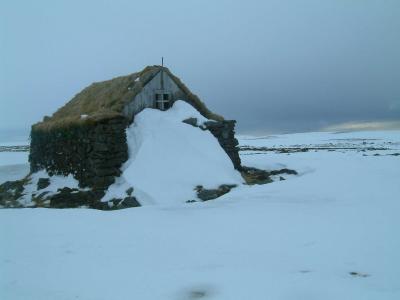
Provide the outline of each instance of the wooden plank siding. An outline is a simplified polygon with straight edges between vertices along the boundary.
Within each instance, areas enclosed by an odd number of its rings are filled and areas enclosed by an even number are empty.
[[[155,75],[153,79],[148,82],[143,88],[141,92],[136,95],[124,108],[123,113],[129,120],[133,120],[134,115],[138,114],[141,111],[146,108],[156,108],[156,104],[155,95],[157,91],[162,90],[161,81],[161,71]],[[183,100],[187,100],[187,96],[184,91],[181,90],[168,74],[164,71],[164,85],[164,90],[169,92],[171,99],[171,106],[177,99]]]

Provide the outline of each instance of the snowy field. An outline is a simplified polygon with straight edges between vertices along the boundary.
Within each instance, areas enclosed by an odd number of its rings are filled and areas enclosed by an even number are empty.
[[[243,165],[267,169],[288,168],[298,170],[299,176],[286,176],[286,180],[258,186],[241,186],[214,201],[163,206],[154,205],[109,212],[84,209],[0,209],[0,299],[138,299],[143,300],[168,299],[172,300],[197,299],[249,300],[256,299],[354,299],[400,299],[400,156],[400,132],[393,132],[311,133],[269,136],[264,138],[242,137],[239,144],[249,150],[241,151]],[[25,176],[26,170],[17,170],[11,165],[26,166],[27,153],[2,153],[0,155],[0,180],[4,180],[10,170]],[[282,154],[281,148],[307,148],[307,150]]]
[[[29,145],[29,140],[26,135],[21,134],[12,136],[3,134],[0,130],[0,183],[7,181],[20,179],[22,173],[22,177],[29,173],[29,167],[28,160],[29,152],[23,152],[1,151],[3,147],[13,146],[18,147],[22,145]]]

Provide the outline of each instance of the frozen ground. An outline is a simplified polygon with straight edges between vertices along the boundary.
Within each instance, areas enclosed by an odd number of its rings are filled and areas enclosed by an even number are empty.
[[[20,179],[29,173],[29,169],[28,158],[29,152],[0,152],[0,183],[7,181]]]
[[[29,153],[24,151],[15,151],[15,149],[29,144],[29,139],[24,135],[18,136],[4,135],[6,134],[1,135],[1,130],[0,132],[0,184],[6,181],[15,180],[19,179],[29,173],[29,168],[28,159]],[[5,151],[4,147],[11,147],[10,151]]]
[[[0,299],[177,299],[297,299],[400,299],[400,238],[398,232],[400,225],[400,156],[391,155],[400,152],[400,132],[358,132],[340,134],[318,133],[298,134],[259,138],[242,137],[240,144],[255,149],[240,152],[244,165],[266,168],[288,167],[297,170],[300,175],[262,186],[241,186],[215,201],[167,206],[152,206],[107,212],[83,209],[14,209],[0,210]],[[298,147],[325,148],[329,142],[331,150],[310,150],[306,152],[283,153],[267,149]],[[386,150],[367,150],[370,148],[383,148]]]

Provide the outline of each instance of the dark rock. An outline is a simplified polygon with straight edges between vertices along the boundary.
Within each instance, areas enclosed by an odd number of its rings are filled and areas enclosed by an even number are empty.
[[[135,197],[131,196],[130,196],[123,199],[117,199],[115,198],[109,201],[110,202],[105,202],[101,203],[101,202],[96,203],[95,207],[92,208],[94,208],[102,210],[113,210],[131,208],[136,207],[140,207],[141,205],[140,204]]]
[[[365,278],[370,276],[371,275],[364,273],[356,272],[352,271],[354,272],[349,272],[349,276],[350,275],[354,277],[360,277]]]
[[[273,175],[285,174],[292,175],[298,175],[297,171],[285,168],[283,169],[270,171],[270,174]]]
[[[197,122],[198,122],[197,118],[189,118],[182,121],[182,122],[193,126],[196,127],[198,127]]]
[[[100,169],[96,169],[96,175],[100,177],[103,177],[117,175],[118,173],[118,171],[113,168],[100,168],[102,169],[98,168]]]
[[[198,198],[204,201],[211,200],[219,197],[219,193],[217,189],[201,189],[197,194]]]
[[[109,150],[109,148],[107,144],[100,142],[98,142],[93,144],[93,150],[95,151],[104,152],[108,152]]]
[[[25,185],[27,181],[26,177],[25,179],[14,181],[7,181],[0,185],[0,206],[4,207],[5,208],[15,208],[22,207],[22,206],[17,200],[23,195],[24,187],[24,183]]]
[[[217,189],[206,189],[202,186],[198,186],[194,189],[197,191],[197,197],[202,200],[205,201],[212,200],[217,198],[229,192],[232,188],[236,187],[236,185],[225,185],[227,184],[219,186]]]
[[[243,166],[241,172],[242,176],[245,180],[248,185],[260,184],[264,184],[273,182],[271,178],[269,177],[271,176],[270,172],[251,167],[247,167]]]
[[[59,189],[57,193],[49,197],[48,200],[50,200],[50,207],[55,208],[75,208],[83,206],[90,204],[95,200],[91,197],[92,195],[88,192],[83,192],[76,189],[72,189],[65,187],[66,188]]]
[[[48,178],[39,178],[37,185],[37,189],[40,190],[45,188],[49,186],[50,184],[50,179]]]
[[[256,184],[264,184],[273,182],[271,178],[271,176],[284,174],[293,175],[297,175],[298,173],[294,170],[288,169],[286,168],[278,170],[274,170],[270,171],[262,170],[252,167],[249,167],[243,166],[241,172],[242,176],[245,180],[247,184],[251,185]],[[279,180],[285,180],[284,178],[280,176]]]
[[[133,186],[132,188],[131,186],[130,188],[126,190],[126,194],[130,196],[131,196],[134,190]]]
[[[137,201],[135,197],[131,196],[129,197],[127,197],[120,202],[118,206],[120,207],[118,208],[126,208],[135,207],[139,207],[141,206],[139,202]]]

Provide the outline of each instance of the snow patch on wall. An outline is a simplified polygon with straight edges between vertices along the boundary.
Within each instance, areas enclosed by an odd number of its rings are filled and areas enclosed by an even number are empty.
[[[79,186],[79,182],[70,174],[67,176],[63,176],[57,175],[51,176],[44,170],[42,170],[31,174],[28,178],[28,183],[24,187],[23,196],[18,199],[18,200],[22,205],[27,206],[34,204],[32,201],[32,197],[37,193],[41,194],[46,192],[46,197],[52,196],[58,192],[58,190],[63,188],[78,189],[82,191],[86,191],[90,188],[80,189]],[[50,182],[49,186],[45,188],[38,190],[38,182],[40,178],[48,178]]]

